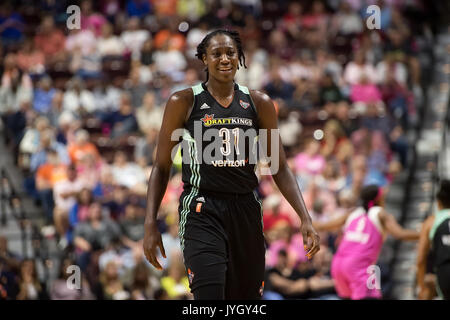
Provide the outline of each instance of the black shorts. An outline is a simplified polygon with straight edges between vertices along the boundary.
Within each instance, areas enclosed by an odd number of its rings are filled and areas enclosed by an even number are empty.
[[[242,195],[230,194],[213,194],[193,187],[183,191],[180,200],[179,212],[180,216],[180,228],[179,232],[182,251],[192,293],[199,287],[207,285],[225,285],[225,299],[258,299],[262,296],[265,265],[265,244],[263,230],[261,202],[255,192]]]
[[[436,273],[439,289],[442,295],[444,300],[450,300],[450,263],[446,263],[438,267]]]

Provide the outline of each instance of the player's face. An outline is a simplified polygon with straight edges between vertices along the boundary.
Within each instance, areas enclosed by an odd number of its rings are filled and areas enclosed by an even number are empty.
[[[206,54],[203,59],[204,62],[207,66],[210,78],[214,78],[221,82],[227,82],[233,80],[238,67],[238,51],[233,39],[226,35],[222,34],[219,34],[210,39]]]

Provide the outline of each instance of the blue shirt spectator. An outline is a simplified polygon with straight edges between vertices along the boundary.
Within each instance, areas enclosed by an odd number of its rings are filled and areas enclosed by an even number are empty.
[[[129,16],[131,17],[135,16],[141,18],[151,13],[151,8],[150,1],[146,0],[128,0],[126,4],[126,9]]]

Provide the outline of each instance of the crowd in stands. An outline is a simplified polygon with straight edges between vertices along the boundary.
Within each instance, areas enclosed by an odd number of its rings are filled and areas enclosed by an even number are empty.
[[[422,9],[420,1],[385,0],[369,1],[343,0],[280,1],[200,0],[84,0],[77,2],[81,9],[81,29],[68,30],[66,8],[74,2],[41,0],[32,5],[27,1],[3,1],[0,5],[0,112],[4,137],[17,165],[25,175],[24,185],[28,194],[43,208],[43,236],[55,240],[60,251],[59,274],[56,279],[39,279],[33,259],[18,256],[8,250],[6,238],[0,238],[1,279],[0,298],[15,299],[191,299],[178,236],[178,202],[182,189],[180,166],[174,166],[159,214],[159,226],[168,259],[159,258],[164,270],[156,270],[145,260],[142,247],[147,187],[165,104],[172,93],[206,80],[202,64],[195,56],[197,46],[208,31],[221,27],[239,30],[248,68],[241,67],[236,76],[236,83],[266,92],[276,104],[281,136],[290,167],[296,176],[312,219],[325,221],[355,206],[362,186],[373,184],[386,188],[408,164],[408,141],[404,134],[417,117],[417,106],[423,97],[420,83],[421,71],[415,34],[420,33],[422,25],[411,18]],[[258,191],[264,206],[264,229],[267,245],[265,299],[335,299],[336,295],[330,273],[331,259],[339,242],[340,232],[321,234],[321,251],[310,261],[306,258],[299,229],[300,220],[279,191],[270,176],[261,176]],[[366,26],[368,4],[378,4],[381,14],[380,30],[369,30]],[[66,284],[70,265],[79,265],[82,275],[81,290],[70,290]]]

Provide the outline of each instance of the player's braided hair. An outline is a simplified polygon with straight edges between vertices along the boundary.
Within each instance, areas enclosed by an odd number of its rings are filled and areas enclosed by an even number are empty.
[[[228,36],[233,39],[236,45],[238,52],[238,56],[239,62],[238,69],[242,64],[246,68],[245,60],[245,56],[242,47],[242,43],[238,32],[233,30],[223,29],[219,29],[214,31],[213,31],[206,35],[201,42],[197,47],[196,57],[202,61],[203,61],[203,55],[206,55],[207,48],[209,44],[210,39],[219,34],[223,34]],[[206,82],[209,78],[209,73],[207,68],[205,69],[206,75]]]

